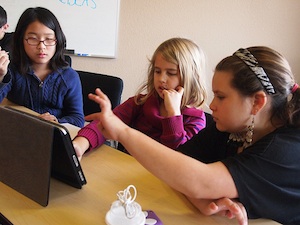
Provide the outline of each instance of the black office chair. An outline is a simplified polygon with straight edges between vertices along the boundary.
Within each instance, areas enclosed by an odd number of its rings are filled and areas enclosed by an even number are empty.
[[[71,68],[72,65],[72,58],[68,55],[64,55],[65,59],[65,62],[66,60]]]
[[[210,125],[210,124],[214,122],[213,118],[211,114],[207,112],[205,112],[206,120],[206,127]]]
[[[121,78],[113,76],[95,73],[77,70],[78,75],[79,74],[82,86],[83,101],[84,115],[88,115],[100,111],[99,105],[88,98],[88,94],[90,93],[94,93],[96,88],[99,88],[107,95],[111,102],[112,106],[112,108],[114,108],[119,105],[121,101],[121,97],[123,89],[123,81]]]

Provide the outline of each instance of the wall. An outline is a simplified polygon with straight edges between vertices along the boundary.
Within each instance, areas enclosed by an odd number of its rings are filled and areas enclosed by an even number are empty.
[[[123,101],[134,94],[140,84],[144,79],[146,75],[148,60],[158,45],[166,39],[178,36],[192,39],[204,50],[207,56],[208,72],[207,81],[209,89],[209,103],[212,97],[211,89],[211,80],[214,66],[224,57],[231,54],[240,47],[247,47],[255,45],[266,45],[275,49],[285,55],[290,63],[297,79],[300,83],[300,48],[299,44],[300,30],[300,1],[295,0],[183,0],[121,0],[118,45],[116,59],[93,58],[73,57],[73,67],[77,69],[120,76],[124,81]]]
[[[39,0],[28,0],[24,1],[16,0],[8,0],[4,1],[2,0],[1,5],[8,13],[9,30],[10,32],[15,30],[17,23],[22,13],[29,7],[43,6],[53,12],[58,19],[67,39],[67,49],[72,50],[77,54],[85,54],[110,58],[115,57],[117,32],[119,17],[119,4],[120,0]],[[99,42],[96,46],[92,43]],[[93,22],[98,19],[97,23]],[[89,37],[88,41],[85,37]],[[77,32],[79,31],[85,31],[83,32]]]

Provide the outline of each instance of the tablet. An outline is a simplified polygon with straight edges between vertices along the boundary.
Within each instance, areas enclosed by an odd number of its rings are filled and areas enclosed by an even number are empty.
[[[37,116],[9,106],[0,106],[0,157],[2,162],[0,164],[0,181],[33,200],[43,206],[47,206],[49,199],[50,181],[51,176],[67,184],[80,189],[86,182],[84,174],[79,161],[76,155],[68,130],[63,126],[59,124],[42,119]]]

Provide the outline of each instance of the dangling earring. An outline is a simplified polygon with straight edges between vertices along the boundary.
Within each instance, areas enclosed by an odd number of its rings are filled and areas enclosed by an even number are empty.
[[[254,117],[255,115],[252,116],[252,121],[250,125],[247,127],[247,131],[245,135],[245,141],[243,145],[243,148],[245,148],[251,145],[252,141],[253,141],[253,137],[254,123]]]
[[[232,140],[230,141],[236,142],[242,144],[239,146],[243,146],[243,150],[244,149],[249,146],[250,146],[253,140],[254,121],[254,116],[256,115],[252,115],[252,120],[251,124],[247,127],[246,131],[245,131],[238,133],[230,133],[228,142],[229,141]]]

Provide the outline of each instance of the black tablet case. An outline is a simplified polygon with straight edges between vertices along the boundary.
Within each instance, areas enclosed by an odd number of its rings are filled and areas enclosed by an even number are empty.
[[[50,181],[51,176],[63,182],[76,188],[80,188],[87,182],[73,147],[71,139],[67,129],[61,125],[44,120],[38,117],[10,107],[0,107],[0,181],[4,183],[19,192],[43,206],[47,206],[49,201]]]

